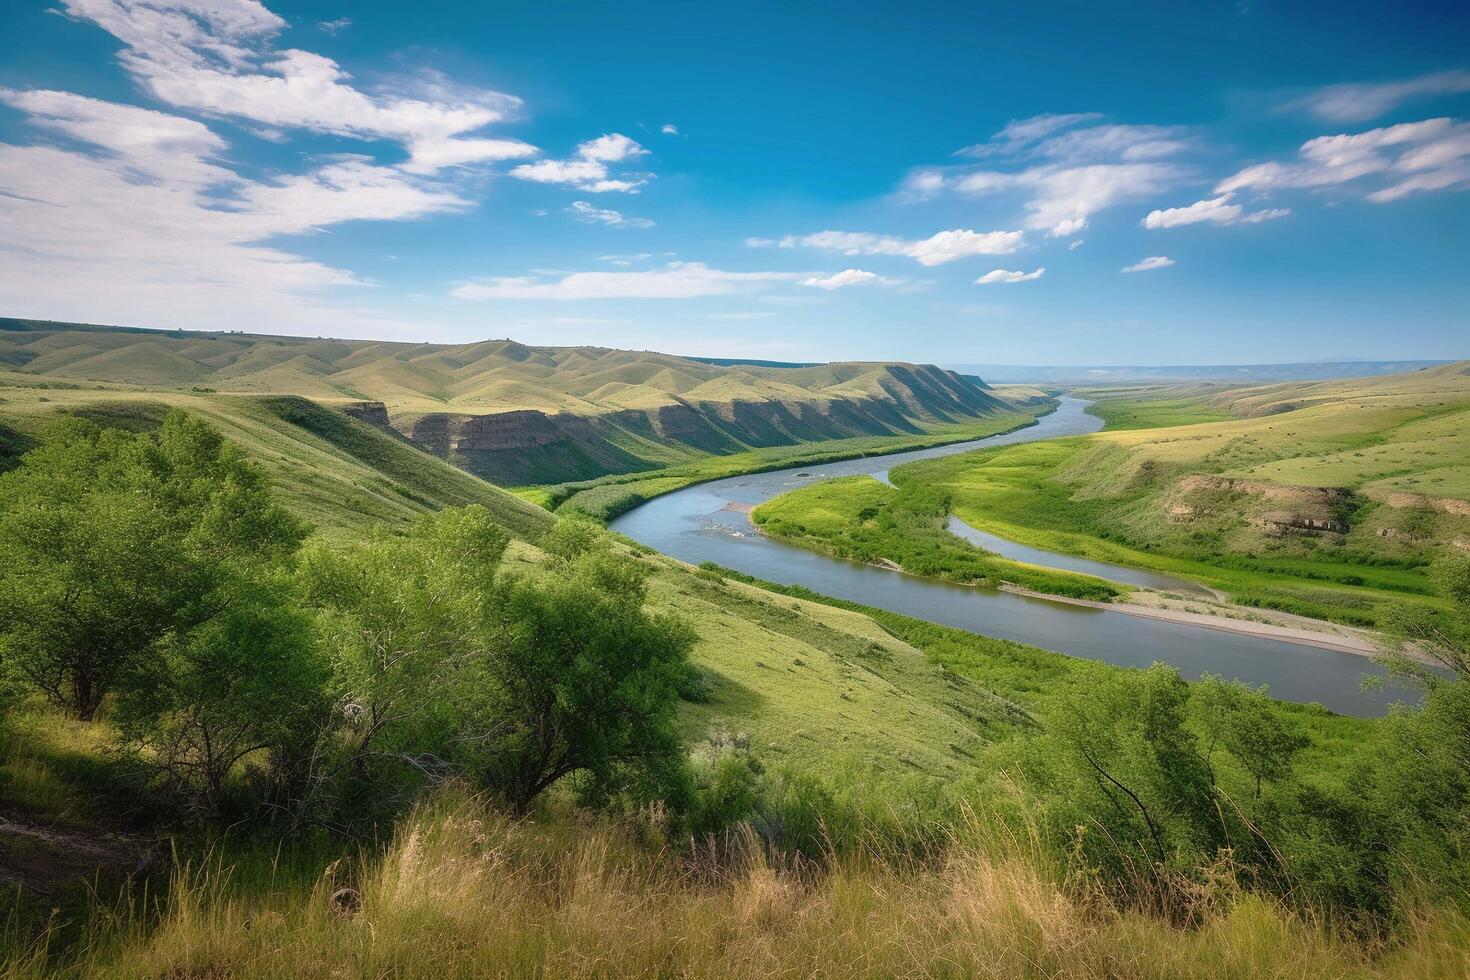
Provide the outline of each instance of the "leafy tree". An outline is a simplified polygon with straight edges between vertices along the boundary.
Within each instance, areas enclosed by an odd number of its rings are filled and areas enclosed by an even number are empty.
[[[591,549],[566,563],[556,575],[511,578],[502,586],[500,641],[488,650],[483,664],[484,699],[480,705],[476,736],[483,780],[521,812],[543,791],[570,773],[585,773],[585,794],[592,799],[623,791],[642,799],[661,797],[680,804],[685,783],[685,760],[676,725],[677,688],[694,638],[690,630],[675,619],[645,613],[646,581],[641,566],[601,550]]]
[[[307,600],[319,609],[320,632],[331,662],[333,686],[342,714],[346,762],[365,776],[370,758],[410,759],[423,752],[444,752],[462,725],[472,670],[477,670],[497,640],[499,624],[494,577],[508,540],[483,507],[475,505],[420,517],[405,535],[394,536],[381,529],[366,543],[345,547],[314,546],[303,559],[301,575]]]
[[[1206,736],[1210,742],[1207,758],[1217,745],[1229,752],[1254,778],[1254,798],[1261,799],[1263,781],[1279,781],[1290,775],[1296,756],[1311,742],[1304,734],[1289,726],[1279,711],[1273,707],[1264,687],[1257,690],[1239,681],[1226,681],[1217,677],[1207,677],[1196,686],[1196,698],[1201,704]]]
[[[26,454],[20,467],[0,476],[0,655],[6,668],[82,719],[92,718],[106,695],[137,671],[162,642],[176,643],[229,608],[234,584],[282,564],[296,551],[307,529],[274,501],[265,478],[208,424],[175,409],[166,416],[158,433],[131,434],[72,419],[61,423],[53,439]]]
[[[1431,688],[1444,680],[1441,670],[1459,681],[1470,680],[1470,555],[1453,555],[1440,560],[1432,571],[1439,594],[1450,601],[1451,607],[1447,612],[1416,606],[1398,605],[1387,616],[1388,632],[1397,643],[1383,658],[1392,673],[1406,677],[1425,688]],[[1417,652],[1430,660],[1430,667],[1414,657]]]
[[[212,815],[222,809],[228,775],[245,759],[298,754],[320,723],[326,672],[312,643],[311,621],[282,582],[241,582],[224,611],[192,630],[166,638],[140,668],[136,680],[119,693],[118,719],[124,736],[140,750],[139,757],[165,780],[170,789],[183,793],[201,810]]]
[[[1050,739],[1063,750],[1060,760],[1048,752],[1038,761],[1043,767],[1065,762],[1053,791],[1058,809],[1067,815],[1068,826],[1089,826],[1101,832],[1094,857],[1102,863],[1122,863],[1132,870],[1194,864],[1214,857],[1215,851],[1230,842],[1230,829],[1216,804],[1210,769],[1187,722],[1190,687],[1173,667],[1157,664],[1145,671],[1120,673],[1092,688],[1058,713],[1050,738],[1037,746],[1045,753]]]

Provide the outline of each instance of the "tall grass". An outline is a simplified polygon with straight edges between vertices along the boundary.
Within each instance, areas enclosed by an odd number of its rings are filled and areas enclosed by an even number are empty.
[[[999,834],[977,818],[933,861],[900,861],[856,855],[822,862],[774,860],[749,836],[734,835],[722,847],[677,853],[643,843],[626,825],[571,819],[515,822],[464,796],[448,795],[415,810],[383,853],[341,860],[310,878],[280,867],[269,882],[217,860],[177,866],[166,897],[150,910],[135,904],[99,923],[65,972],[80,976],[154,977],[563,976],[1055,976],[1097,977],[1248,976],[1463,976],[1470,967],[1470,923],[1450,912],[1418,916],[1399,946],[1369,946],[1314,917],[1240,891],[1225,875],[1202,899],[1191,926],[1121,908],[1049,857],[1033,834]],[[31,956],[12,960],[4,975],[38,976],[50,969],[42,941]],[[332,898],[354,888],[352,899]]]

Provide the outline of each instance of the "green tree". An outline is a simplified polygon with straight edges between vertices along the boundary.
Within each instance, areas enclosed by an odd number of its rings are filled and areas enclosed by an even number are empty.
[[[60,424],[54,438],[23,456],[22,466],[0,476],[0,655],[6,668],[82,719],[91,719],[107,694],[127,680],[160,643],[175,642],[229,609],[234,583],[286,563],[306,534],[305,526],[275,503],[264,477],[206,422],[172,410],[157,433],[130,434],[71,419]]]
[[[344,547],[320,544],[308,549],[300,567],[305,596],[319,611],[319,629],[330,660],[342,723],[340,752],[359,775],[367,775],[371,758],[407,761],[424,752],[445,752],[463,724],[472,673],[479,669],[497,639],[499,624],[495,575],[508,539],[483,507],[475,505],[419,517],[405,535],[395,536],[380,528],[368,542]]]
[[[1296,756],[1311,743],[1304,734],[1289,725],[1267,696],[1265,687],[1257,690],[1239,681],[1227,681],[1210,675],[1197,684],[1195,695],[1201,706],[1201,713],[1209,747],[1206,752],[1207,759],[1217,745],[1231,754],[1254,779],[1254,798],[1261,799],[1263,781],[1281,781],[1290,775]]]
[[[205,814],[219,813],[225,800],[228,776],[244,761],[257,757],[267,765],[301,754],[321,722],[327,674],[312,642],[310,617],[301,609],[284,581],[238,582],[224,611],[194,629],[173,635],[160,644],[118,695],[118,719],[123,734],[138,751],[138,758]]]
[[[489,650],[483,664],[484,695],[476,728],[480,770],[486,783],[522,813],[540,793],[570,773],[584,773],[586,796],[596,799],[622,791],[641,799],[664,798],[680,804],[685,786],[685,759],[676,724],[677,689],[694,639],[690,630],[674,618],[647,614],[645,573],[636,563],[599,549],[591,549],[565,563],[556,574],[508,579],[502,588],[500,641]]]

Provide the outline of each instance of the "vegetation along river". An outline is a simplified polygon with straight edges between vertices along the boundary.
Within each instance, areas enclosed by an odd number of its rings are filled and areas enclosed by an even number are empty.
[[[735,477],[694,486],[648,501],[614,521],[611,528],[672,557],[694,564],[709,561],[760,578],[979,633],[1124,666],[1145,667],[1156,661],[1173,664],[1190,680],[1207,673],[1269,686],[1274,696],[1295,702],[1318,702],[1339,713],[1362,716],[1381,715],[1391,702],[1413,697],[1402,688],[1386,685],[1365,692],[1360,688],[1364,674],[1382,674],[1377,664],[1362,656],[1269,637],[1255,636],[1013,594],[954,585],[826,556],[763,537],[749,524],[749,507],[812,481],[864,473],[884,480],[890,468],[913,460],[948,455],[977,448],[1081,434],[1099,430],[1102,420],[1084,413],[1087,401],[1063,397],[1057,410],[1027,428],[985,439],[910,452]],[[1196,585],[1158,574],[1048,553],[953,524],[951,528],[991,551],[1020,560],[1085,572],[1118,581],[1184,591],[1198,590]]]

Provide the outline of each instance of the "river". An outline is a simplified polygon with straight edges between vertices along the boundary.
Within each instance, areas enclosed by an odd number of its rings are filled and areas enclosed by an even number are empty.
[[[1359,716],[1380,716],[1393,701],[1412,699],[1413,694],[1393,685],[1363,692],[1360,685],[1364,674],[1382,675],[1381,667],[1361,656],[1292,642],[941,582],[826,556],[767,538],[751,528],[748,508],[808,482],[862,473],[886,480],[888,470],[903,463],[989,447],[1094,432],[1102,421],[1085,413],[1086,401],[1062,397],[1058,409],[1027,428],[989,438],[922,450],[729,478],[690,487],[653,499],[616,519],[611,528],[665,554],[693,564],[709,561],[750,575],[981,634],[1013,640],[1072,655],[1130,667],[1145,667],[1157,661],[1173,664],[1190,680],[1207,673],[1270,686],[1272,696],[1298,702],[1318,702],[1335,712]],[[1025,561],[1072,569],[1120,581],[1182,591],[1198,589],[1193,583],[1163,575],[1039,551],[979,532],[960,522],[951,528],[990,550]]]

